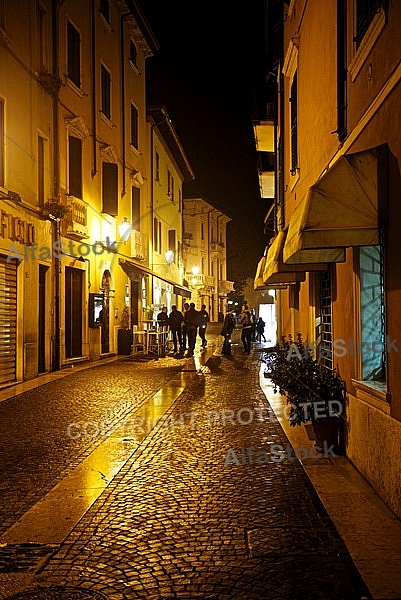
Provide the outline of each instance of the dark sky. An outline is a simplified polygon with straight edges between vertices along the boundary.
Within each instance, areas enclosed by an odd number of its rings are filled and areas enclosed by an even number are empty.
[[[254,89],[258,81],[262,39],[261,20],[257,11],[258,1],[250,3],[245,11],[227,0],[194,2],[175,0],[141,0],[142,7],[160,48],[156,56],[147,60],[148,102],[165,105],[195,174],[195,181],[184,185],[184,195],[200,196],[230,216],[233,222],[227,227],[229,236],[227,251],[230,280],[254,276],[257,263],[264,250],[263,218],[268,206],[260,198],[252,124],[252,110]]]

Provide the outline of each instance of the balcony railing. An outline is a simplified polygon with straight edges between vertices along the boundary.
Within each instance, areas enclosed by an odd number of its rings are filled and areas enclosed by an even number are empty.
[[[218,290],[219,296],[226,296],[229,292],[234,291],[234,283],[233,281],[225,280],[220,280],[219,283]]]
[[[134,229],[131,234],[131,255],[132,257],[142,261],[147,264],[149,255],[148,248],[148,236],[141,232]]]
[[[66,203],[70,211],[66,217],[66,228],[65,235],[79,240],[88,238],[87,219],[87,204],[74,196],[68,195],[66,198]]]
[[[206,287],[215,288],[215,281],[213,277],[206,275],[202,273],[195,275],[190,272],[185,274],[185,278],[188,282],[188,284],[192,286]]]

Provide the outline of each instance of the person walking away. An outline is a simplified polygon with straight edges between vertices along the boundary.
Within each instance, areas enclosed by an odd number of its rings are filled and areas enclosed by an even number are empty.
[[[263,341],[266,342],[266,339],[264,335],[265,326],[265,322],[263,321],[262,317],[259,317],[256,325],[257,339],[258,342],[261,342],[261,338],[263,337]]]
[[[242,305],[242,311],[239,317],[239,322],[242,326],[241,339],[244,349],[243,354],[250,354],[251,344],[252,327],[251,316],[248,305]]]
[[[185,302],[183,306],[183,312],[182,333],[182,352],[184,353],[186,349],[188,344],[187,335],[187,330],[185,318],[186,313],[189,309],[190,308],[189,303]]]
[[[177,354],[179,349],[180,355],[183,351],[182,346],[182,323],[184,318],[182,312],[177,309],[176,305],[172,305],[171,310],[169,317],[169,325],[170,331],[172,335],[172,339],[174,348],[174,353]]]
[[[221,329],[221,334],[224,338],[224,341],[222,349],[222,354],[228,357],[232,356],[231,345],[231,336],[235,328],[235,321],[233,317],[233,313],[232,309],[229,309],[225,317],[222,330]]]
[[[195,308],[195,303],[191,302],[188,310],[184,315],[184,320],[187,333],[188,345],[188,356],[193,356],[196,342],[197,331],[199,323],[199,312]]]
[[[201,344],[204,349],[207,345],[207,341],[205,336],[207,327],[207,323],[209,322],[209,314],[206,309],[206,305],[202,304],[200,312],[199,310],[199,335],[201,339]]]

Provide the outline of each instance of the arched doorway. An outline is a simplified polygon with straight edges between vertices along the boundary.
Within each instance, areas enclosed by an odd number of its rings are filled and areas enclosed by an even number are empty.
[[[103,293],[103,306],[101,332],[101,354],[107,353],[110,351],[109,334],[109,318],[110,294],[110,290],[111,274],[109,270],[105,270],[103,274],[100,288]]]

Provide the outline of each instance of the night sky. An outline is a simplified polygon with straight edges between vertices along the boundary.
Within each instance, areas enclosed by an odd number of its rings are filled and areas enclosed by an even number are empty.
[[[254,91],[260,76],[260,57],[263,37],[261,19],[257,11],[258,2],[251,3],[246,12],[231,2],[206,0],[199,2],[141,0],[141,6],[161,48],[155,56],[146,60],[148,102],[165,106],[195,174],[195,181],[184,185],[184,196],[200,196],[233,218],[228,227],[228,278],[234,281],[254,276],[257,264],[264,250],[263,220],[268,206],[260,197],[252,123],[252,111]]]

